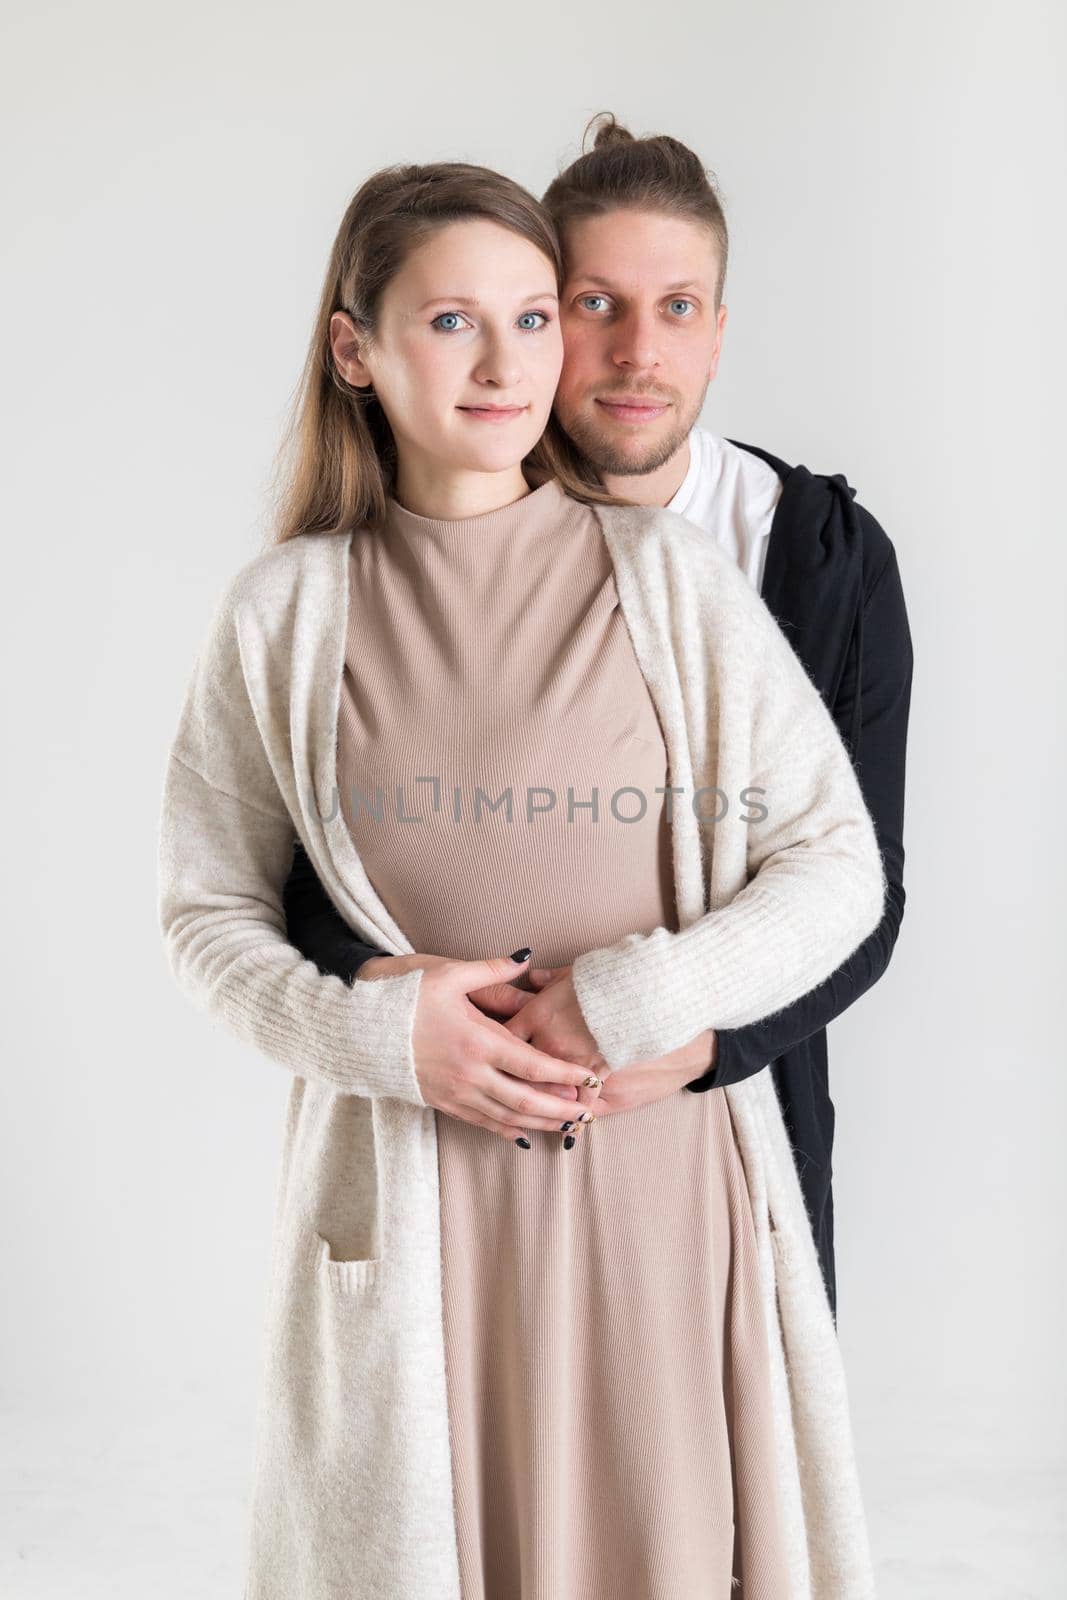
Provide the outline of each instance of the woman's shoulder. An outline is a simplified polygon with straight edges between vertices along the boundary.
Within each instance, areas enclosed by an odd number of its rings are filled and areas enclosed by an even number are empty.
[[[681,585],[691,600],[713,608],[723,608],[762,624],[761,612],[769,615],[765,603],[730,554],[707,531],[678,513],[659,506],[599,506],[595,508],[616,563],[627,565],[643,582],[655,581],[657,574],[672,585]]]
[[[233,575],[224,591],[223,606],[233,611],[248,606],[284,606],[308,580],[318,574],[333,571],[348,541],[343,533],[311,532],[297,535],[268,547],[246,561]]]
[[[637,551],[661,551],[681,562],[707,563],[713,566],[736,567],[735,563],[708,532],[679,513],[662,506],[632,505],[598,505],[594,510],[620,546]]]

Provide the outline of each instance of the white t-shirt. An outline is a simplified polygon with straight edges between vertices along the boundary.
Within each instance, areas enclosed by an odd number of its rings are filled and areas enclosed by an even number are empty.
[[[758,593],[762,587],[771,522],[783,487],[777,472],[762,459],[697,425],[689,434],[690,462],[686,477],[667,507],[706,530],[730,554]]]

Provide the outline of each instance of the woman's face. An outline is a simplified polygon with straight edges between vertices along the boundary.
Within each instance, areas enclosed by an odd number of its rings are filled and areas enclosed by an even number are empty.
[[[515,467],[537,443],[548,421],[563,360],[556,278],[552,262],[532,243],[493,221],[473,219],[447,224],[413,252],[382,294],[376,330],[370,342],[360,342],[347,315],[336,312],[331,325],[335,359],[350,383],[372,384],[396,437],[401,473],[423,479],[444,472],[497,473]]]

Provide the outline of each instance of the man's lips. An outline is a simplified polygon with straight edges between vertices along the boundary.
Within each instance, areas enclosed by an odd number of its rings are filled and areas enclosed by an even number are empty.
[[[617,420],[624,422],[643,422],[657,418],[669,408],[670,402],[638,397],[625,396],[614,399],[607,397],[596,397],[596,404]]]

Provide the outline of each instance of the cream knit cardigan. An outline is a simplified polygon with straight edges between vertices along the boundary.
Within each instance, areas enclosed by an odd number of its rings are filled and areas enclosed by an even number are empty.
[[[185,992],[292,1076],[276,1200],[243,1600],[460,1600],[444,1365],[435,1112],[421,1096],[410,1041],[422,972],[353,985],[321,973],[287,941],[281,897],[297,833],[336,907],[363,939],[398,955],[412,948],[371,885],[336,802],[336,723],[345,654],[348,551],[357,533],[303,535],[251,559],[228,585],[194,667],[165,773],[159,840],[159,916],[170,967]],[[659,508],[597,509],[613,564],[620,605],[664,732],[675,795],[671,827],[678,924],[579,955],[572,967],[582,1013],[611,1068],[668,1053],[707,1027],[737,1027],[785,1006],[827,977],[880,921],[885,881],[875,835],[847,754],[826,707],[763,601],[720,548],[685,519]],[[778,1102],[768,1069],[728,1089],[755,1220],[772,1363],[779,1477],[788,1525],[792,1600],[865,1600],[874,1590],[839,1347]],[[749,785],[765,790],[766,822],[743,823],[737,797]],[[717,785],[730,801],[726,818],[714,824],[715,795],[694,793]]]

